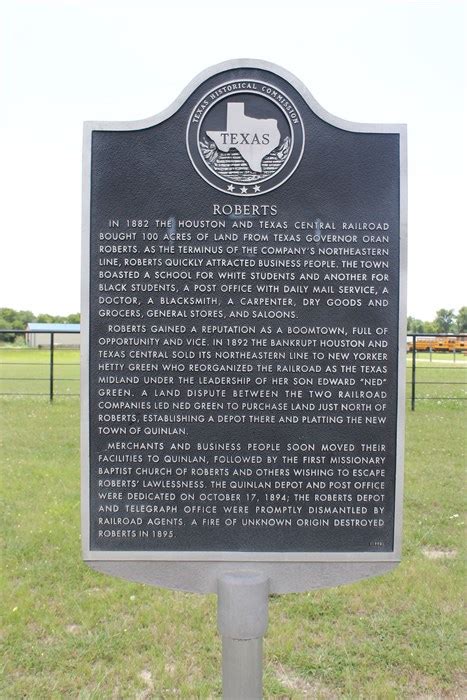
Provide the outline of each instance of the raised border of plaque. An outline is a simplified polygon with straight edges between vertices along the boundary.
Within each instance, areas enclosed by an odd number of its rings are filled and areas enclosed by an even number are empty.
[[[319,105],[303,83],[285,69],[269,62],[255,59],[236,59],[215,65],[200,73],[168,108],[153,117],[134,121],[108,121],[86,122],[84,128],[83,161],[81,339],[81,506],[83,559],[95,570],[132,580],[177,589],[199,592],[216,592],[218,577],[231,571],[260,572],[269,578],[271,593],[295,592],[347,583],[384,573],[395,567],[401,559],[405,401],[407,234],[407,181],[406,128],[405,124],[374,124],[351,122],[332,115]],[[361,133],[398,134],[400,138],[400,261],[399,282],[399,342],[396,469],[393,552],[326,552],[190,551],[102,551],[90,549],[89,408],[89,340],[90,264],[91,140],[93,131],[133,131],[155,126],[171,117],[203,82],[221,72],[238,68],[259,69],[274,73],[291,84],[317,116],[329,124],[346,131]]]

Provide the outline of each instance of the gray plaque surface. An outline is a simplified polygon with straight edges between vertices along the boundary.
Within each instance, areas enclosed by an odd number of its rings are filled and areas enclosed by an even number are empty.
[[[82,534],[84,559],[97,570],[144,582],[192,591],[215,591],[217,577],[228,571],[257,571],[269,577],[271,592],[297,591],[349,582],[389,571],[400,561],[405,383],[406,208],[406,134],[404,125],[355,124],[329,115],[294,76],[274,65],[256,60],[236,60],[215,66],[199,75],[166,112],[139,122],[86,122],[84,133],[82,335]]]

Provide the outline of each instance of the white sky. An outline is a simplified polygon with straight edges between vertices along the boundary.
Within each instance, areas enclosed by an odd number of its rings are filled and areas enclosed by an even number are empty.
[[[0,306],[64,315],[79,310],[82,122],[86,120],[130,120],[148,117],[166,108],[197,73],[214,64],[232,58],[259,58],[277,63],[296,75],[326,110],[344,119],[363,122],[407,122],[409,143],[409,314],[430,321],[439,307],[457,308],[467,304],[464,202],[467,198],[465,133],[467,121],[465,98],[465,3],[461,0],[233,0],[227,3],[219,0],[1,0],[2,93],[1,126],[1,227]]]

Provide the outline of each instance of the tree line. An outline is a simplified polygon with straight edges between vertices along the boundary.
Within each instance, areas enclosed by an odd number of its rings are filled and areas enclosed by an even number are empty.
[[[467,306],[463,306],[458,310],[457,315],[454,309],[439,309],[436,313],[435,318],[431,321],[423,321],[412,316],[408,316],[407,321],[407,333],[467,333]]]
[[[30,311],[21,310],[19,311],[3,306],[0,310],[0,330],[5,330],[9,329],[22,330],[26,329],[28,323],[36,322],[41,323],[80,323],[80,313],[69,314],[68,316],[63,316],[47,314],[39,314],[37,315]],[[6,335],[2,334],[1,340],[10,342],[14,340],[14,335],[10,334]]]

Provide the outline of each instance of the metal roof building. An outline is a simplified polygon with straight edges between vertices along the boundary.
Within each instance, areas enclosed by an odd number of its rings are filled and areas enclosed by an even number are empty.
[[[51,343],[51,334],[53,334],[54,346],[67,346],[80,347],[80,324],[58,323],[28,323],[26,330],[26,342],[29,347],[49,347]]]

